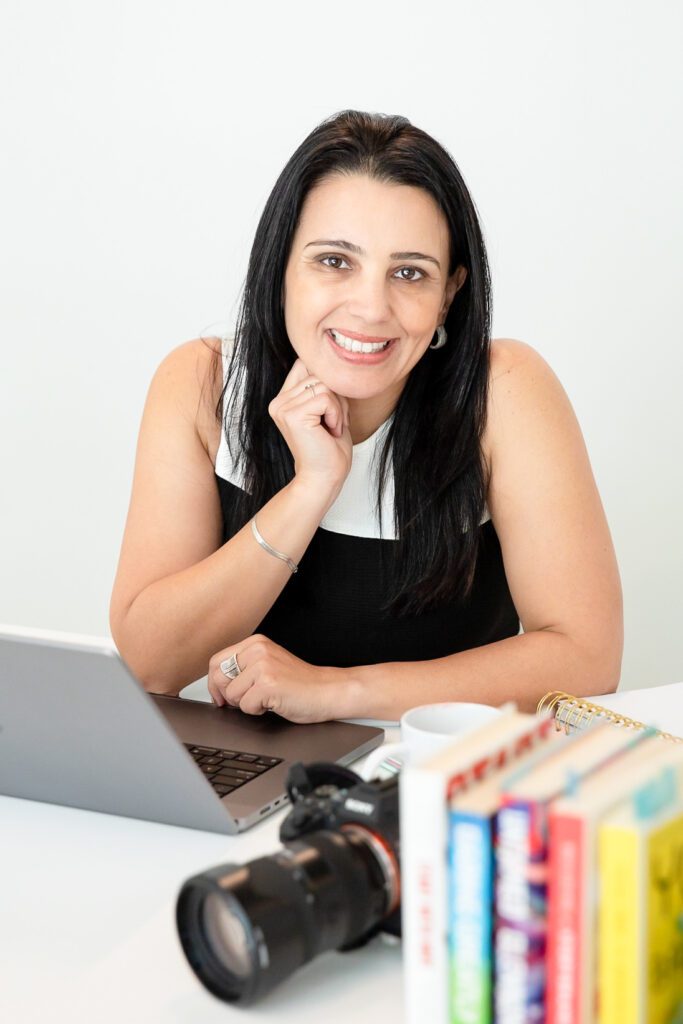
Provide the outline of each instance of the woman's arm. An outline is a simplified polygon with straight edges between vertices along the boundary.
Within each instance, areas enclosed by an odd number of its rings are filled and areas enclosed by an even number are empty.
[[[211,653],[253,632],[290,579],[290,568],[281,560],[267,553],[255,540],[248,524],[226,543],[222,544],[222,517],[213,463],[205,444],[219,392],[207,396],[205,386],[210,377],[211,350],[200,339],[178,347],[162,362],[150,385],[139,436],[132,494],[110,609],[110,630],[125,662],[148,690],[176,695],[182,687],[206,673]],[[258,512],[258,527],[266,541],[298,563],[340,487],[309,484],[296,477]]]
[[[534,350],[518,341],[494,342],[488,419],[483,448],[491,469],[488,505],[501,545],[507,580],[525,632],[521,635],[435,660],[381,664],[338,671],[335,716],[397,719],[411,705],[450,700],[477,701],[494,704],[514,699],[522,710],[533,710],[544,693],[558,688],[581,696],[615,691],[619,681],[623,640],[621,588],[614,550],[580,429],[564,390],[546,363]]]
[[[340,718],[397,719],[410,707],[426,703],[459,700],[498,704],[513,699],[522,710],[532,711],[546,691],[561,689],[582,696],[616,690],[619,678],[623,642],[621,590],[614,551],[582,436],[567,396],[549,367],[533,349],[517,341],[501,341],[494,343],[487,426],[482,448],[491,473],[487,503],[500,541],[508,583],[525,632],[520,635],[434,660],[387,663],[346,668],[311,666],[262,635],[246,636],[236,644],[242,673],[234,680],[225,680],[217,666],[232,650],[217,651],[211,659],[209,682],[215,700],[257,715],[269,709],[298,723]]]

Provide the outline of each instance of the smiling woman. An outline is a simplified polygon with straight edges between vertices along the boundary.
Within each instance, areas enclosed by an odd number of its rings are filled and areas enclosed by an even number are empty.
[[[511,698],[529,710],[551,688],[582,694],[612,691],[618,682],[622,645],[621,591],[611,540],[578,425],[562,387],[541,357],[522,342],[490,338],[490,283],[485,247],[473,203],[455,162],[436,141],[401,117],[343,111],[321,123],[295,151],[272,190],[257,228],[234,339],[191,341],[170,353],[152,380],[141,427],[132,495],[111,605],[111,631],[127,662],[149,690],[174,694],[207,671],[212,699],[256,715],[270,709],[298,723],[345,717],[397,718],[412,705],[458,699],[498,704]]]

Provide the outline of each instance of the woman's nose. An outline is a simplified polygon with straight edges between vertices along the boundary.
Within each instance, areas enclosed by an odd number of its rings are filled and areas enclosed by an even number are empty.
[[[389,286],[383,273],[364,272],[356,274],[350,283],[346,304],[349,312],[370,327],[377,326],[386,321],[391,317]]]

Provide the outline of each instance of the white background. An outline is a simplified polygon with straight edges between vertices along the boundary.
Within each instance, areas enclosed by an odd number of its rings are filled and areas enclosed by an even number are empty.
[[[494,278],[494,335],[520,338],[538,349],[558,373],[579,415],[615,541],[624,586],[627,640],[622,685],[632,688],[683,679],[683,623],[681,619],[683,444],[681,325],[682,219],[680,5],[674,2],[452,2],[236,3],[214,0],[98,0],[3,0],[0,12],[0,325],[3,352],[0,379],[0,621],[94,634],[108,633],[108,602],[127,508],[138,425],[147,386],[157,364],[171,348],[200,334],[231,329],[256,223],[276,176],[296,146],[323,117],[347,107],[402,114],[443,142],[458,162],[482,218]]]

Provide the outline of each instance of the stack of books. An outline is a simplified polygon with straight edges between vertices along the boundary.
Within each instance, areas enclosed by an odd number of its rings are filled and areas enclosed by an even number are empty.
[[[531,716],[510,709],[433,758],[403,769],[400,781],[403,941],[408,1024],[683,1024],[683,743],[633,723],[608,721],[602,710],[562,695],[550,711]]]

